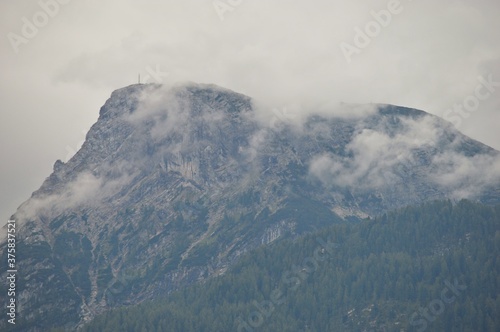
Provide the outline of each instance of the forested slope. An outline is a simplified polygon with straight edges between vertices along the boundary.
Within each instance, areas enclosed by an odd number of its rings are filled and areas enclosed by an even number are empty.
[[[455,204],[448,201],[440,201],[404,209],[352,225],[341,224],[293,241],[287,240],[254,251],[244,257],[223,276],[173,294],[166,298],[132,307],[110,311],[96,319],[82,331],[338,331],[497,331],[500,327],[500,206],[492,207],[466,201]]]

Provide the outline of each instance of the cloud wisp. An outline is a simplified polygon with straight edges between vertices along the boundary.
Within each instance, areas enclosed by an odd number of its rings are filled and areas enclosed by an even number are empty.
[[[403,120],[403,129],[392,135],[384,130],[373,128],[360,128],[347,145],[345,156],[326,152],[316,156],[311,160],[309,168],[310,175],[319,180],[328,187],[347,188],[356,192],[367,192],[373,190],[389,190],[393,186],[403,183],[405,175],[400,172],[402,168],[420,175],[423,181],[456,199],[467,198],[477,198],[480,194],[496,185],[500,184],[500,155],[495,153],[478,153],[470,157],[465,151],[458,148],[463,139],[463,135],[457,135],[452,142],[443,137],[448,133],[442,129],[445,122],[433,116],[428,115],[418,119],[411,119]],[[448,125],[447,130],[451,129]]]

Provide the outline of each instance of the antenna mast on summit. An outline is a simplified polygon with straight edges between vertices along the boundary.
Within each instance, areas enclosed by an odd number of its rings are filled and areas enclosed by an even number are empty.
[[[140,79],[140,72],[138,75],[138,84],[141,84]]]

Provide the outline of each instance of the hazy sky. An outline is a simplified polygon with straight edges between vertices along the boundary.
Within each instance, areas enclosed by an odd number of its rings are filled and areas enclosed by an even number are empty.
[[[286,0],[119,0],[23,0],[0,2],[0,61],[2,72],[0,83],[0,133],[2,162],[0,172],[0,218],[6,220],[52,171],[52,167],[57,158],[65,161],[79,148],[86,132],[97,119],[99,110],[114,89],[136,83],[140,72],[143,82],[171,83],[181,81],[214,83],[262,100],[278,108],[334,102],[381,102],[418,108],[448,119],[466,134],[500,150],[500,2],[496,0],[455,1],[405,0],[398,1],[360,0],[343,1],[327,0],[304,1]]]

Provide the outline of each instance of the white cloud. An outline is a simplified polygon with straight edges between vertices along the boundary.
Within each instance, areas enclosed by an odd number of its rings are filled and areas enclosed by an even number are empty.
[[[134,171],[129,170],[129,167],[123,163],[118,165],[113,165],[112,169],[107,165],[101,168],[108,173],[107,176],[95,175],[87,171],[78,174],[74,180],[67,183],[64,187],[54,191],[50,194],[45,194],[41,193],[22,204],[16,214],[16,219],[20,226],[28,220],[42,216],[49,217],[53,217],[63,212],[78,207],[87,206],[91,206],[104,200],[115,194],[122,187],[128,183],[134,177]],[[114,174],[109,173],[110,168]]]
[[[414,172],[421,172],[421,165],[426,173],[420,174],[425,181],[458,199],[465,198],[476,198],[487,189],[493,189],[500,184],[500,154],[479,153],[471,157],[459,147],[463,139],[460,135],[452,141],[447,141],[444,130],[450,130],[447,124],[433,116],[426,116],[420,119],[414,120],[408,119],[403,121],[403,126],[393,135],[387,134],[388,121],[382,122],[378,128],[362,128],[354,136],[346,148],[348,156],[343,157],[332,154],[322,154],[313,158],[309,167],[310,174],[328,186],[346,187],[356,192],[362,192],[375,189],[386,190],[403,181],[398,169],[399,164],[409,168]],[[423,164],[418,160],[415,151],[422,151],[429,148],[434,154],[428,165]],[[441,144],[446,144],[442,150]]]
[[[500,182],[500,156],[484,154],[468,157],[451,151],[447,151],[433,158],[432,163],[436,171],[428,175],[432,180],[446,190],[451,192],[452,196],[458,199],[465,198],[476,198],[486,189],[494,189]]]
[[[361,191],[389,186],[400,180],[394,172],[394,166],[401,164],[410,164],[414,162],[413,149],[435,144],[437,137],[437,127],[436,118],[429,115],[417,120],[407,119],[402,119],[402,128],[393,136],[386,132],[387,121],[381,124],[381,128],[360,128],[345,149],[348,156],[343,157],[331,154],[324,154],[317,156],[311,161],[310,170],[312,175],[322,180],[325,184],[349,188]]]

